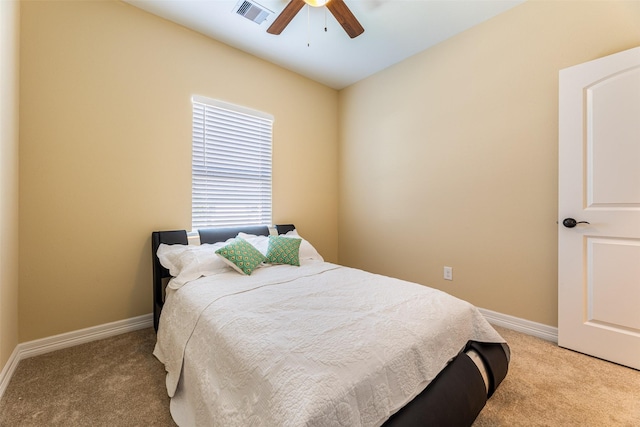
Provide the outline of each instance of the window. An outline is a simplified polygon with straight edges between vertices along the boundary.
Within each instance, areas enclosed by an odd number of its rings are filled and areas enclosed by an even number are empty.
[[[272,132],[273,117],[268,114],[194,95],[192,99],[193,109],[192,162],[192,230],[210,227],[249,225],[271,225],[271,186]]]

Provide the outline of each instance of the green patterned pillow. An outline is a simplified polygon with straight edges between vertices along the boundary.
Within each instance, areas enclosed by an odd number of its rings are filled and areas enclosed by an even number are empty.
[[[266,263],[277,264],[287,264],[296,266],[300,266],[299,257],[299,248],[302,240],[297,238],[284,237],[280,236],[269,236],[269,243],[266,258]]]
[[[264,255],[248,242],[243,239],[238,237],[234,241],[219,249],[216,252],[224,261],[237,271],[246,275],[250,275],[256,267],[262,263],[265,259]]]

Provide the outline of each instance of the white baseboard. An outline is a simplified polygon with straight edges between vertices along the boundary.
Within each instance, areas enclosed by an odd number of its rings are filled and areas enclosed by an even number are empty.
[[[19,362],[18,351],[18,347],[16,347],[10,356],[7,362],[4,367],[0,373],[0,397],[1,399],[10,381],[12,376],[16,369]]]
[[[66,333],[23,343],[18,345],[21,360],[31,357],[74,346],[86,343],[153,326],[153,314],[147,314],[140,316],[122,320]]]
[[[19,362],[24,359],[62,349],[98,340],[153,326],[153,314],[149,313],[144,315],[66,333],[18,344],[0,374],[0,398],[2,397]]]
[[[553,342],[557,344],[558,340],[558,329],[554,327],[504,314],[485,309],[479,308],[479,310],[489,323],[509,329],[524,333],[536,337]]]

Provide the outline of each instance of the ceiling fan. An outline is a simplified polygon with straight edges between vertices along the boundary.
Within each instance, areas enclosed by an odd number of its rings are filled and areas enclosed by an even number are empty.
[[[306,3],[307,4],[314,7],[326,6],[350,37],[355,38],[364,32],[364,29],[344,2],[343,0],[291,0],[267,30],[268,33],[276,35],[280,34]]]

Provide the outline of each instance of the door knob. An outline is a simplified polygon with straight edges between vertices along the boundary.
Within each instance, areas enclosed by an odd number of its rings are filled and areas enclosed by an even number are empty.
[[[585,224],[589,224],[589,222],[585,221],[576,221],[575,219],[571,218],[565,218],[562,223],[565,227],[569,228],[573,228],[574,227],[578,224],[584,223]]]

